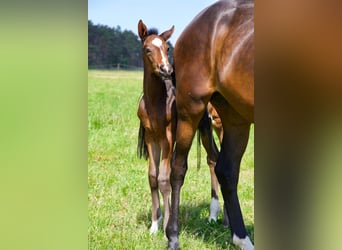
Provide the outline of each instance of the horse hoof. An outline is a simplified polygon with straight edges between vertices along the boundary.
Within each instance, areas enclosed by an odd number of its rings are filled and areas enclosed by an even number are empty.
[[[222,221],[222,224],[223,228],[229,228],[229,222],[228,218],[224,218]]]
[[[225,223],[223,220],[222,225],[224,229],[228,229],[229,227],[229,223]]]
[[[240,238],[234,234],[233,237],[233,243],[238,246],[242,250],[254,250],[254,247],[248,236],[247,236],[244,238]]]
[[[179,245],[178,239],[172,239],[172,237],[169,241],[168,246],[168,250],[180,250]]]
[[[150,235],[153,235],[157,233],[158,229],[158,225],[153,222],[152,223],[152,224],[149,231],[150,231]]]
[[[177,245],[175,246],[168,246],[168,250],[180,250],[179,246]]]
[[[210,205],[210,211],[209,222],[213,221],[216,222],[217,220],[218,215],[220,210],[219,202],[218,199],[214,198],[212,198]]]
[[[159,220],[153,221],[152,220],[152,224],[150,228],[150,235],[156,234],[158,230],[160,225],[161,225],[161,222],[163,218],[161,215],[158,219]]]
[[[217,221],[217,219],[215,218],[210,217],[208,220],[209,224],[214,223],[218,222]]]

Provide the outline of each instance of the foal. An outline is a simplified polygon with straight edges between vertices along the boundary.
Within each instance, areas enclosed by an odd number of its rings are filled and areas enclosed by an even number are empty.
[[[149,232],[152,234],[157,232],[159,223],[162,218],[160,207],[159,190],[163,196],[164,208],[165,208],[163,226],[165,231],[170,212],[170,206],[169,201],[171,189],[170,183],[171,163],[172,154],[175,138],[177,119],[177,114],[174,100],[175,98],[173,92],[174,84],[172,81],[173,69],[168,60],[168,46],[166,42],[171,36],[174,30],[174,27],[158,35],[157,30],[148,30],[145,24],[140,20],[138,24],[138,33],[142,43],[143,60],[144,64],[143,95],[140,101],[137,113],[140,121],[138,148],[138,153],[141,158],[143,156],[149,159],[149,168],[148,173],[152,199],[152,224]],[[212,192],[211,193],[210,215],[209,220],[216,221],[219,212],[218,193],[218,181],[215,174],[214,169],[218,155],[218,151],[212,135],[210,120],[206,112],[198,126],[202,141],[207,153],[207,161],[210,168]]]
[[[152,199],[152,224],[149,232],[152,234],[157,232],[159,223],[162,219],[162,215],[160,209],[160,205],[158,189],[159,189],[163,197],[165,212],[163,226],[165,229],[169,216],[170,207],[169,200],[171,190],[170,181],[170,161],[172,154],[176,124],[176,112],[174,103],[171,98],[175,98],[171,95],[168,95],[166,87],[167,83],[171,85],[171,76],[173,69],[168,60],[168,46],[166,42],[171,36],[175,26],[159,35],[153,30],[148,31],[146,25],[140,20],[138,24],[138,33],[142,43],[142,50],[144,67],[143,90],[143,95],[140,101],[137,114],[140,120],[139,138],[138,147],[140,158],[144,153],[144,157],[149,159],[149,168],[148,173]]]

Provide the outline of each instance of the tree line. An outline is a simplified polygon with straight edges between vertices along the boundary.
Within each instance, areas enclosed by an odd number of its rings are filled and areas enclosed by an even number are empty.
[[[140,38],[134,33],[126,30],[122,31],[120,26],[114,27],[109,27],[109,26],[100,24],[94,25],[92,21],[88,19],[88,68],[106,68],[133,69],[142,68],[143,66],[141,44]],[[173,51],[173,45],[168,41],[169,46],[170,46],[169,59],[172,64],[172,60],[171,56]]]

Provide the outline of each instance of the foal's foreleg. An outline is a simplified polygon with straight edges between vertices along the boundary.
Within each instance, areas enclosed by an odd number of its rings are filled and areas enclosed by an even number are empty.
[[[159,189],[162,194],[163,198],[164,206],[164,218],[163,225],[164,233],[169,219],[170,213],[170,196],[171,192],[170,177],[171,169],[172,143],[172,138],[171,129],[169,125],[166,129],[166,132],[167,140],[162,143],[162,160],[159,173],[158,180]]]
[[[160,209],[160,205],[158,189],[158,178],[159,172],[158,168],[160,160],[160,146],[148,139],[148,135],[147,133],[145,141],[146,140],[149,158],[149,168],[148,173],[149,183],[151,191],[152,203],[152,223],[150,229],[150,234],[153,234],[157,232],[162,215]]]

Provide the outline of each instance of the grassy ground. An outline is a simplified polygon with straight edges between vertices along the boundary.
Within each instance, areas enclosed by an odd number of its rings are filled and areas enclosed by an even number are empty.
[[[147,161],[136,158],[136,150],[139,121],[136,115],[137,105],[142,89],[142,72],[119,72],[90,70],[88,74],[88,205],[89,224],[88,235],[89,249],[166,249],[167,243],[161,230],[154,236],[149,236],[149,230],[151,218],[151,200],[147,174]],[[196,146],[193,146],[190,153],[189,162],[189,167],[181,195],[180,214],[180,242],[182,249],[238,249],[233,246],[229,230],[224,229],[220,224],[222,217],[222,209],[218,223],[208,223],[210,196],[210,177],[208,168],[205,164],[205,152],[202,148],[202,167],[197,171],[196,162]],[[252,127],[248,147],[242,162],[239,186],[239,195],[245,222],[250,238],[254,241],[254,128]],[[222,206],[222,197],[219,198]]]

